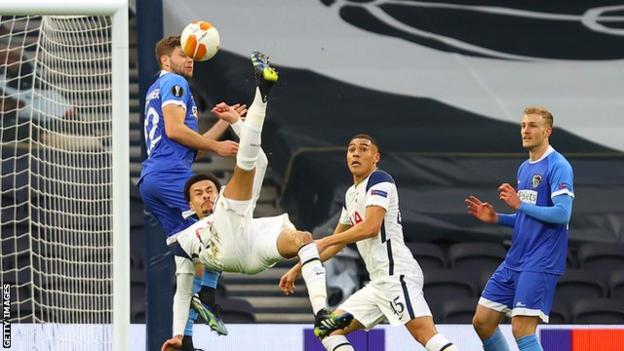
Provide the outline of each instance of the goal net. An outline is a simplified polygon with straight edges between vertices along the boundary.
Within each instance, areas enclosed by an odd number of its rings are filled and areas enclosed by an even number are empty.
[[[8,319],[11,350],[109,350],[113,348],[114,246],[114,182],[124,182],[113,174],[114,142],[124,142],[114,136],[112,49],[112,16],[0,16],[0,99],[1,207],[0,216],[1,234],[0,277],[3,291],[4,343],[6,347],[6,323]]]

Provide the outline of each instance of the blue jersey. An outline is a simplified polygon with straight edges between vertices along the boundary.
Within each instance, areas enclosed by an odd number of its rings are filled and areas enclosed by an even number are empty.
[[[195,131],[199,132],[197,109],[187,81],[182,76],[170,72],[162,71],[159,78],[150,86],[146,96],[144,126],[146,148],[148,158],[142,163],[141,179],[148,174],[155,172],[186,173],[190,174],[192,164],[196,156],[197,151],[170,139],[165,132],[162,108],[167,105],[175,104],[186,108],[186,114],[184,122],[186,126]]]
[[[568,233],[568,226],[564,224],[555,224],[543,222],[518,211],[516,217],[513,230],[512,243],[504,262],[506,267],[513,270],[559,274],[564,273],[567,253]],[[569,196],[574,197],[573,186],[573,173],[571,165],[562,155],[550,147],[542,158],[536,161],[527,160],[519,168],[517,176],[518,186],[518,195],[523,202],[539,206],[553,206],[552,198],[556,196]]]

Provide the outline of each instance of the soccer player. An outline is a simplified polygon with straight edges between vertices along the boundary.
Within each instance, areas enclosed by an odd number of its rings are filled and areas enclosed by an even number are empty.
[[[192,340],[194,321],[198,313],[206,321],[215,321],[216,325],[210,327],[221,335],[227,335],[227,330],[222,323],[216,323],[219,319],[220,307],[216,306],[214,291],[210,290],[200,290],[200,293],[209,294],[201,297],[192,294],[198,290],[202,279],[194,279],[195,274],[193,262],[190,257],[178,246],[174,256],[176,265],[176,290],[173,301],[173,335],[183,335],[179,347],[183,350],[195,350]],[[199,221],[213,212],[214,202],[221,188],[218,178],[211,174],[197,174],[188,179],[184,187],[185,200],[189,203],[190,212],[194,213]],[[195,310],[189,312],[189,305]],[[212,308],[208,308],[204,305],[213,306]],[[170,237],[172,241],[176,237]],[[206,304],[201,301],[208,301]]]
[[[470,195],[465,201],[469,213],[483,222],[513,227],[512,243],[504,261],[491,276],[479,300],[472,324],[483,343],[484,351],[508,351],[508,346],[498,326],[506,312],[512,319],[512,331],[520,351],[534,351],[543,350],[537,340],[535,333],[540,320],[547,323],[558,279],[565,269],[568,235],[568,224],[570,220],[574,195],[572,167],[564,157],[550,146],[549,141],[553,126],[553,116],[547,109],[539,107],[529,107],[524,110],[521,126],[522,147],[529,152],[529,158],[520,165],[517,174],[517,192],[511,184],[505,183],[499,186],[499,198],[516,212],[512,214],[497,213],[492,205]]]
[[[193,75],[193,60],[184,54],[180,46],[180,37],[174,36],[161,39],[156,45],[155,51],[161,70],[159,77],[148,90],[146,97],[144,126],[146,147],[148,157],[143,163],[138,185],[145,208],[155,216],[168,236],[191,224],[182,217],[182,213],[188,209],[188,204],[183,195],[183,187],[188,178],[193,175],[191,166],[199,152],[213,151],[222,156],[230,156],[236,153],[238,145],[231,141],[215,141],[230,126],[227,121],[220,120],[204,135],[198,134],[198,111],[187,81]],[[198,292],[204,303],[209,305],[218,281],[218,273],[207,271],[202,282],[196,281],[194,292]],[[224,327],[220,320],[209,320],[207,324],[222,331]],[[190,350],[192,342],[190,337],[186,339]]]
[[[310,233],[296,230],[286,214],[272,217],[252,218],[253,212],[258,199],[268,163],[266,156],[261,149],[261,133],[265,117],[268,94],[278,77],[277,72],[269,65],[267,57],[263,53],[253,52],[252,59],[257,86],[255,97],[249,109],[245,122],[239,121],[231,125],[235,132],[240,135],[240,145],[232,178],[222,190],[214,205],[214,213],[175,235],[175,242],[195,263],[197,273],[201,274],[204,266],[211,270],[254,274],[267,270],[278,262],[298,256],[302,266],[302,273],[315,316],[315,326],[322,335],[344,327],[351,322],[352,316],[347,313],[336,314],[327,311],[325,270],[321,263],[316,245]],[[163,351],[170,347],[175,348],[181,344],[182,335],[178,334],[163,344]],[[215,112],[225,114],[236,113],[232,107],[221,103],[215,108]],[[194,189],[194,184],[189,184],[188,189]],[[201,210],[200,214],[207,214],[206,210]]]
[[[333,351],[344,351],[355,350],[344,335],[360,329],[370,329],[386,318],[392,325],[404,325],[414,338],[429,351],[456,351],[457,347],[441,334],[437,333],[431,313],[423,295],[423,272],[405,244],[402,229],[397,189],[393,179],[388,173],[376,167],[381,158],[378,145],[370,135],[360,134],[353,137],[348,144],[346,159],[348,167],[353,177],[354,184],[346,192],[344,206],[338,223],[333,234],[317,241],[322,261],[326,260],[334,256],[348,244],[356,243],[370,276],[371,282],[348,298],[345,302],[338,307],[335,313],[349,312],[354,318],[350,325],[342,330],[335,330],[328,338],[318,334],[326,350]],[[295,279],[300,275],[301,267],[297,264],[280,279],[280,289],[287,294],[293,293]]]

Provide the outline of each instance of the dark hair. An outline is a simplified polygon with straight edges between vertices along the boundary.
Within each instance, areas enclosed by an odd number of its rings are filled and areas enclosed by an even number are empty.
[[[367,134],[361,133],[354,136],[349,139],[349,143],[353,140],[357,138],[358,139],[365,139],[370,141],[372,145],[373,145],[378,149],[376,150],[380,151],[380,149],[379,145],[375,139],[371,136]]]
[[[174,49],[181,46],[180,36],[170,36],[162,39],[156,43],[155,49],[155,53],[156,57],[159,67],[162,67],[160,60],[160,57],[164,55],[170,56]]]
[[[218,178],[212,174],[208,173],[209,174],[198,174],[193,176],[188,179],[185,185],[184,189],[184,193],[186,201],[189,202],[190,200],[190,189],[192,185],[198,182],[205,180],[209,180],[214,183],[217,189],[217,192],[220,192],[221,186],[220,182]]]

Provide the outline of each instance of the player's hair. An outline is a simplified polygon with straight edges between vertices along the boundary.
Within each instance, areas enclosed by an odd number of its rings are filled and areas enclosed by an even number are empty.
[[[371,136],[367,134],[361,133],[355,135],[349,139],[349,144],[352,140],[357,139],[365,139],[370,141],[372,145],[376,146],[377,149],[380,153],[380,149],[379,145],[375,139]]]
[[[214,183],[217,189],[217,192],[220,192],[221,186],[219,179],[212,174],[208,173],[206,174],[198,174],[193,176],[188,179],[185,185],[184,189],[184,193],[186,201],[189,202],[190,200],[190,189],[192,185],[198,182],[205,180],[209,180]]]
[[[181,46],[180,36],[170,36],[164,38],[157,42],[155,49],[155,53],[157,62],[161,67],[160,56],[165,55],[170,56],[174,49]]]
[[[539,115],[545,119],[548,126],[548,127],[553,128],[554,120],[553,121],[553,116],[550,111],[543,107],[529,106],[531,107],[526,107],[524,110],[524,114],[527,115],[531,114],[535,114]]]

